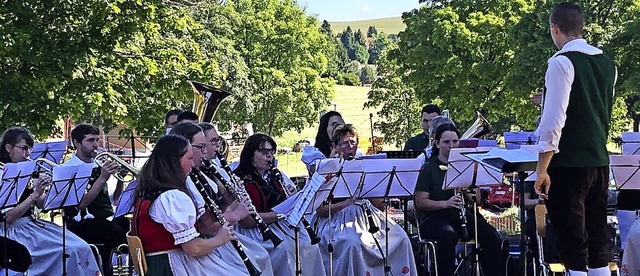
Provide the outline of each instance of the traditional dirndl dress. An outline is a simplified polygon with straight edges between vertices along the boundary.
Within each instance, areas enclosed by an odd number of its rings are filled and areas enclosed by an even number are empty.
[[[330,258],[328,250],[329,243],[333,244],[334,251],[332,256],[333,264],[333,275],[384,275],[384,264],[383,255],[386,255],[385,240],[385,214],[366,200],[354,204],[346,207],[331,216],[331,220],[327,217],[315,217],[314,222],[317,226],[317,232],[322,238],[320,246],[324,263],[328,270],[330,266]],[[388,264],[391,268],[392,275],[417,275],[414,257],[410,241],[404,230],[396,222],[389,218],[388,224],[389,230],[389,249]],[[378,232],[372,234],[368,232],[369,224],[366,215],[365,209],[370,207],[375,224],[380,228]]]
[[[191,198],[183,192],[178,190],[170,190],[164,192],[149,204],[148,209],[145,210],[144,205],[136,204],[136,210],[134,210],[134,225],[138,235],[141,239],[147,255],[148,275],[248,275],[245,265],[238,265],[234,258],[237,254],[229,242],[203,256],[196,257],[190,256],[179,246],[200,236],[195,227],[198,214]],[[159,246],[152,243],[163,243],[167,240],[152,240],[156,236],[158,225],[172,237],[173,245],[165,245]],[[154,251],[148,252],[146,248],[162,248],[168,246],[169,250]],[[147,217],[142,213],[148,212]],[[148,219],[152,221],[143,222]]]

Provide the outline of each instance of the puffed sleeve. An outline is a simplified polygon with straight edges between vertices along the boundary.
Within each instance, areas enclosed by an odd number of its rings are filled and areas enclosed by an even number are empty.
[[[301,159],[304,164],[306,165],[308,170],[313,165],[317,165],[318,161],[326,158],[322,152],[317,148],[312,146],[308,146],[304,148]]]
[[[195,228],[197,216],[196,208],[191,198],[183,192],[178,190],[171,190],[163,193],[151,204],[149,212],[151,218],[156,222],[163,225],[167,231],[173,235],[176,245],[185,243],[199,236]]]

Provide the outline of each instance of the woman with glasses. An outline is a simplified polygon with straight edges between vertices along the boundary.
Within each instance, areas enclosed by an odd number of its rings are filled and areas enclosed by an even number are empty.
[[[254,220],[248,217],[240,221],[238,232],[260,242],[269,253],[275,275],[295,275],[295,266],[296,260],[294,234],[288,223],[271,209],[284,201],[291,192],[288,188],[295,187],[291,180],[279,172],[275,166],[276,142],[270,137],[263,134],[254,134],[247,139],[241,153],[239,165],[234,173],[243,180],[246,189],[255,207],[255,211],[258,212],[274,233],[282,239],[282,243],[275,247],[271,241],[263,241],[263,237]],[[317,275],[325,273],[325,268],[323,264],[318,246],[312,245],[308,234],[300,224],[300,238],[299,242],[300,250],[300,261],[303,266],[302,275]]]
[[[18,205],[7,210],[3,210],[6,221],[7,232],[4,234],[4,227],[0,227],[0,234],[23,244],[31,254],[33,263],[27,271],[27,275],[61,275],[63,271],[62,255],[63,251],[62,228],[58,225],[35,217],[33,213],[33,206],[43,207],[46,187],[52,182],[49,176],[43,176],[39,179],[33,179],[33,188],[27,188],[20,197]],[[66,267],[68,275],[97,275],[100,271],[91,249],[87,243],[71,232],[67,230],[65,239],[67,256]],[[20,127],[14,127],[5,131],[0,142],[0,162],[6,164],[26,161],[34,144],[34,139],[26,128]]]
[[[388,263],[394,275],[417,275],[415,263],[409,238],[402,228],[393,220],[388,221],[389,232],[385,230],[385,214],[367,200],[350,199],[331,199],[331,206],[322,206],[318,208],[316,215],[316,222],[318,233],[322,238],[320,245],[326,267],[329,267],[330,259],[328,248],[330,243],[334,249],[333,256],[333,275],[383,275],[385,269],[383,256],[386,255],[385,248],[385,233],[388,233],[389,250]],[[341,158],[352,161],[356,156],[358,145],[358,133],[352,125],[346,124],[335,128],[332,138],[332,157]],[[370,233],[370,221],[374,222],[375,226],[380,228],[376,233]],[[371,215],[371,221],[366,217]]]

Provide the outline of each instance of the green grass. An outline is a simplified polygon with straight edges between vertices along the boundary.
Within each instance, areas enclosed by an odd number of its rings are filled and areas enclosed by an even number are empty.
[[[336,103],[336,111],[340,112],[347,123],[353,124],[359,132],[360,139],[359,148],[366,152],[370,144],[371,130],[369,118],[369,114],[372,113],[374,122],[380,120],[376,114],[378,110],[377,108],[364,108],[364,104],[367,100],[367,94],[370,89],[369,87],[360,87],[337,85],[335,88],[335,99],[332,101]],[[307,174],[306,168],[300,159],[301,153],[290,153],[288,154],[280,154],[277,156],[280,168],[289,176],[301,176]],[[315,123],[313,126],[306,128],[299,133],[294,131],[288,131],[279,137],[274,137],[279,147],[292,147],[297,141],[307,138],[314,138],[319,124]],[[392,149],[396,149],[389,146],[384,146],[385,150]],[[375,131],[374,136],[380,136],[381,132]]]
[[[347,26],[351,26],[351,29],[355,32],[360,28],[365,35],[369,26],[375,26],[378,32],[378,33],[383,32],[387,34],[397,34],[401,31],[403,31],[406,27],[402,21],[402,19],[399,15],[398,17],[385,18],[368,20],[357,21],[341,22],[330,22],[333,32],[337,34],[343,31]]]

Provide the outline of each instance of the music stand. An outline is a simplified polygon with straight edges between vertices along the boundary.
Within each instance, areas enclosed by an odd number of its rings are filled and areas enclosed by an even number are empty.
[[[36,143],[30,155],[31,160],[35,160],[39,158],[45,158],[57,164],[61,164],[62,158],[66,152],[67,148],[67,141],[57,141],[59,142]]]
[[[382,154],[386,154],[388,159],[402,159],[409,158],[414,159],[416,158],[424,152],[424,150],[422,151],[380,151],[377,153]]]
[[[134,209],[134,204],[136,189],[140,180],[136,179],[130,182],[125,189],[121,194],[118,201],[114,215],[114,219],[128,214],[132,214]]]
[[[610,155],[609,157],[611,170],[613,175],[613,179],[615,180],[617,189],[624,190],[640,190],[640,155]]]
[[[388,231],[388,213],[386,210],[389,206],[389,197],[409,197],[413,196],[418,177],[422,164],[415,159],[383,159],[381,160],[362,160],[363,176],[356,194],[356,198],[382,198],[385,204],[385,253],[382,254],[384,263],[384,269],[385,275],[391,275],[391,268],[388,263],[389,248]],[[370,225],[373,221],[370,214],[368,214]],[[369,232],[378,232],[369,230]]]
[[[20,197],[24,192],[35,169],[35,161],[24,161],[26,162],[14,163],[8,163],[4,165],[2,176],[2,184],[0,187],[0,209],[16,207],[19,203]],[[3,266],[5,269],[5,275],[8,275],[8,265],[10,261],[7,250],[7,244],[3,242],[3,252],[5,257],[3,260]],[[4,238],[7,239],[7,225],[5,213],[0,213],[0,221],[3,221]]]
[[[508,149],[514,149],[518,148],[518,145],[532,145],[537,143],[539,137],[533,132],[504,132],[505,148]]]
[[[622,154],[625,155],[633,155],[640,154],[640,133],[636,132],[626,132],[622,133]]]
[[[526,149],[505,149],[495,148],[485,153],[470,153],[464,155],[478,163],[487,165],[490,168],[498,172],[507,173],[517,172],[521,191],[525,191],[525,181],[527,177],[527,172],[531,172],[536,170],[538,155],[532,153]],[[521,220],[520,247],[520,263],[523,275],[526,276],[527,272],[526,249],[527,251],[526,238],[523,228],[525,223],[525,197],[520,195],[519,200],[520,207],[519,211]]]
[[[53,168],[52,179],[52,186],[44,201],[43,211],[62,209],[66,207],[75,207],[79,205],[84,195],[91,176],[94,164],[91,163],[72,166],[59,166]],[[67,276],[66,260],[69,256],[66,252],[66,220],[63,218],[63,233],[62,231],[63,249],[62,259],[63,265],[63,275]]]

